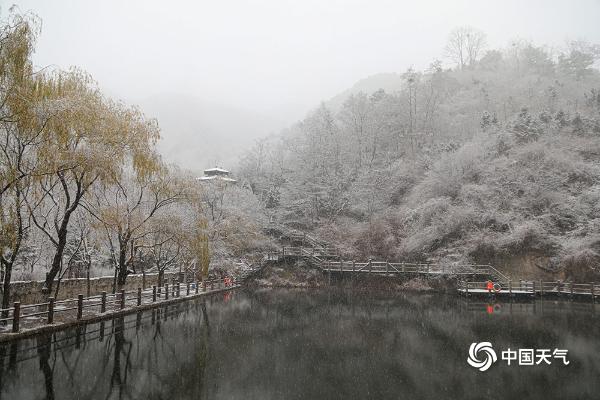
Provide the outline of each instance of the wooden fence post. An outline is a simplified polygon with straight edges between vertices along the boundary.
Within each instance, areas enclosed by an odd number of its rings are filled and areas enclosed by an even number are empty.
[[[177,285],[177,297],[180,297],[180,282],[178,282]]]
[[[195,294],[198,294],[199,290],[199,282],[196,280],[194,284],[195,286]]]
[[[82,318],[83,304],[83,294],[78,294],[77,307],[77,320],[79,320]]]
[[[141,305],[142,297],[142,293],[141,295],[142,290],[139,286],[137,289],[137,306],[139,306]]]
[[[205,293],[207,289],[206,281],[205,282],[204,278],[202,282],[203,290]]]
[[[54,297],[49,297],[48,301],[48,313],[47,322],[48,324],[52,324],[53,323],[54,311],[54,304],[55,300]]]
[[[573,286],[573,282],[570,282],[570,296],[573,297],[573,291],[574,293]]]
[[[152,300],[152,302],[156,302],[156,296],[157,292],[156,285],[153,285]]]
[[[13,333],[17,333],[19,332],[20,314],[20,302],[14,302],[13,307],[13,316],[12,331]]]
[[[168,300],[169,296],[169,287],[168,283],[165,283],[165,300]]]
[[[106,311],[106,303],[107,293],[108,292],[104,291],[102,292],[101,293],[101,308],[100,312],[103,313]]]
[[[532,292],[534,298],[536,295],[536,282],[534,281],[532,281]]]
[[[386,261],[386,265],[385,270],[386,276],[388,273],[389,267],[389,263],[387,259]]]
[[[125,297],[126,297],[125,293],[125,289],[121,289],[120,308],[123,309],[125,308]]]
[[[355,260],[352,260],[352,272],[354,276],[355,270]]]
[[[592,298],[593,301],[595,297],[594,288],[595,283],[593,281],[590,285],[590,291]]]
[[[189,281],[186,281],[186,295],[188,295],[189,297],[190,291],[190,285]]]
[[[540,285],[540,296],[541,298],[544,294],[543,282],[541,279],[539,283]]]
[[[372,271],[372,261],[370,258],[368,262],[369,264],[369,272],[371,275]]]
[[[509,289],[509,294],[511,298],[513,294],[512,287],[512,281],[510,280],[508,281]]]
[[[214,280],[212,280],[210,284],[210,290],[214,290]]]

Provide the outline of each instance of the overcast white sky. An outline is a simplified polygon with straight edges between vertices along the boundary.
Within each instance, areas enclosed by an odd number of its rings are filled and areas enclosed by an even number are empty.
[[[600,2],[595,0],[535,1],[480,1],[318,0],[186,1],[60,0],[0,1],[3,16],[14,2],[24,11],[33,10],[43,19],[43,29],[35,57],[38,65],[79,66],[90,72],[106,91],[130,102],[164,92],[178,92],[195,95],[206,100],[262,112],[301,116],[306,110],[344,90],[360,79],[379,72],[400,72],[412,65],[421,69],[440,56],[449,30],[458,25],[471,25],[486,31],[491,46],[506,45],[512,38],[521,37],[539,43],[564,44],[566,38],[584,38],[600,43]]]

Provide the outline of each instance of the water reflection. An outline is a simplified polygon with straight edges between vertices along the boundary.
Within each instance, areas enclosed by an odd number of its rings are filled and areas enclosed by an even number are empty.
[[[596,304],[561,301],[541,301],[494,303],[428,294],[367,295],[346,291],[259,290],[250,292],[237,292],[140,313],[67,331],[0,346],[0,398],[13,399],[284,399],[449,398],[504,398],[517,395],[532,398],[592,398],[600,389],[600,324],[595,316]],[[558,365],[522,367],[497,364],[483,374],[466,365],[467,349],[472,341],[490,341],[498,348],[564,348],[569,350],[570,366]]]

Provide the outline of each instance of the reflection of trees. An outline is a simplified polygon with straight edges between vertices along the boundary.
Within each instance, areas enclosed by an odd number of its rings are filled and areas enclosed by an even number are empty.
[[[87,341],[85,339],[83,347],[81,349],[81,338],[82,334],[80,325],[74,329],[76,329],[76,343],[75,345],[76,349],[80,349],[76,352],[76,356],[74,360],[68,359],[67,361],[66,356],[67,356],[66,352],[60,352],[60,354],[64,367],[67,372],[70,381],[73,387],[77,387],[77,374],[80,370],[79,363],[80,365],[81,360],[86,358]]]
[[[55,398],[54,393],[54,367],[56,359],[54,359],[54,363],[50,367],[50,361],[52,337],[51,335],[45,335],[37,338],[37,350],[40,370],[41,370],[44,376],[45,390],[47,400],[52,400]]]
[[[139,352],[141,357],[137,365],[151,375],[151,380],[157,383],[155,389],[172,398],[194,397],[203,392],[208,358],[209,321],[205,303],[196,303],[184,304],[185,311],[180,314],[177,308],[164,308],[159,310],[163,318],[156,318],[155,328],[150,340],[145,341],[146,347]],[[173,330],[177,331],[176,335],[170,334]],[[173,319],[178,314],[179,318]]]
[[[128,395],[128,397],[132,397],[127,389],[127,384],[128,374],[131,370],[132,365],[130,356],[131,356],[132,345],[131,341],[126,340],[125,335],[125,330],[124,317],[120,316],[113,320],[115,324],[114,339],[113,367],[110,380],[110,387],[106,398],[108,399],[114,391],[116,385],[120,399],[122,399],[124,394]],[[121,356],[125,356],[123,370],[121,363]]]
[[[200,337],[199,341],[200,347],[200,351],[196,353],[196,358],[195,362],[198,373],[199,380],[198,378],[199,389],[198,393],[204,393],[205,389],[205,383],[207,366],[210,359],[209,354],[209,348],[210,326],[207,309],[206,308],[206,304],[203,300],[201,303],[202,317],[205,328],[200,333]]]
[[[209,317],[206,303],[190,302],[172,306],[159,308],[142,314],[117,317],[112,322],[108,321],[56,333],[52,336],[43,336],[0,346],[0,398],[23,398],[38,390],[45,391],[45,395],[37,398],[95,399],[184,398],[198,398],[205,389],[205,378],[209,357]],[[31,386],[16,383],[25,381],[38,382]],[[144,386],[145,381],[153,384]],[[7,376],[8,371],[14,376]]]
[[[4,378],[5,372],[4,367],[6,354],[7,346],[5,345],[0,345],[0,395],[3,391],[4,385]]]

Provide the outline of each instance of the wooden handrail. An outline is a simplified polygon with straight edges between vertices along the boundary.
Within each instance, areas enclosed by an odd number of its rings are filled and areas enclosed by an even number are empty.
[[[122,290],[116,293],[108,294],[104,291],[102,294],[85,297],[80,293],[77,298],[56,301],[50,296],[49,302],[25,305],[21,306],[20,302],[15,302],[13,306],[5,309],[0,309],[0,312],[7,312],[8,316],[4,318],[0,318],[0,322],[5,322],[12,321],[12,332],[17,333],[20,329],[20,320],[24,318],[38,316],[47,315],[47,323],[52,324],[57,313],[77,310],[76,319],[79,320],[83,318],[83,309],[101,306],[100,313],[105,313],[107,304],[118,304],[121,309],[127,307],[127,301],[136,300],[136,306],[142,305],[142,299],[148,297],[152,296],[152,303],[157,302],[157,293],[159,299],[163,288],[165,295],[164,300],[168,299],[169,284],[165,282],[165,285],[160,287],[155,286],[146,289],[138,288],[136,290],[128,291]],[[203,292],[206,291],[206,285],[209,283],[212,289],[216,283],[220,283],[222,288],[235,286],[235,282],[232,279],[227,281],[224,279],[212,279],[194,283],[196,295],[201,282],[203,287]],[[189,286],[190,281],[186,283],[187,290],[185,294],[181,296],[180,284],[178,281],[172,288],[174,297],[186,297],[190,296]],[[35,308],[46,308],[44,310],[27,313],[21,311]],[[136,296],[127,296],[132,294]],[[70,305],[76,302],[76,305]]]

